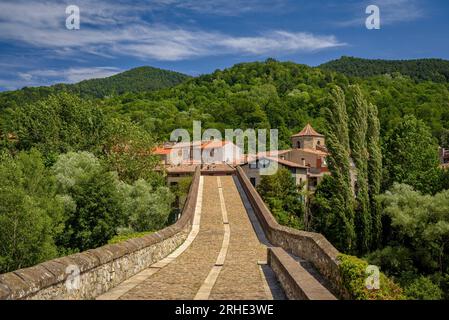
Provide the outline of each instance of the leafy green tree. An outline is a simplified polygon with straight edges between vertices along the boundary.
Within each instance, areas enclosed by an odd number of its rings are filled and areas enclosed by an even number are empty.
[[[29,153],[21,152],[15,157],[3,152],[0,157],[0,273],[6,272],[33,265],[57,256],[58,251],[53,239],[62,233],[64,219],[64,203],[63,199],[55,195],[55,187],[53,178],[49,174],[44,165],[42,157],[38,151],[33,149]]]
[[[116,175],[106,170],[92,154],[85,152],[75,153],[71,152],[59,156],[52,169],[55,175],[60,194],[68,198],[67,217],[63,234],[57,240],[57,244],[69,250],[81,251],[100,246],[106,244],[116,233],[118,227],[124,224],[124,218],[122,200],[117,187],[118,181]]]
[[[368,104],[358,86],[351,87],[352,103],[352,114],[350,124],[350,137],[351,153],[356,169],[357,174],[356,187],[355,229],[357,236],[357,246],[360,253],[367,252],[371,246],[371,240],[372,222],[370,208],[368,178],[368,163],[369,157],[367,143],[367,139],[368,123],[367,119],[368,115]]]
[[[385,145],[385,171],[386,183],[384,187],[386,190],[395,182],[407,184],[419,191],[426,193],[432,193],[436,192],[441,188],[438,184],[440,173],[439,168],[438,147],[427,126],[421,121],[412,116],[406,116],[403,120],[388,136]]]
[[[106,155],[106,160],[111,171],[116,171],[121,180],[131,183],[139,179],[153,180],[155,177],[154,169],[158,163],[157,157],[151,155],[151,151],[154,145],[154,143],[149,134],[140,127],[127,119],[123,119],[111,118],[107,127],[106,132],[107,137],[105,140],[104,151]]]
[[[279,223],[285,225],[299,229],[303,229],[303,220],[302,218],[304,209],[302,201],[293,177],[288,169],[283,168],[279,168],[275,175],[270,175],[262,176],[261,182],[257,188],[259,193],[277,219]]]
[[[85,150],[96,151],[103,138],[103,134],[105,123],[102,111],[90,102],[83,100],[76,96],[65,93],[61,93],[57,95],[52,95],[45,100],[23,105],[20,108],[10,109],[9,114],[6,118],[7,120],[5,132],[11,132],[17,135],[17,148],[20,150],[28,150],[33,147],[42,152],[48,163],[52,163],[58,154],[78,150]]]
[[[122,182],[119,187],[123,200],[124,211],[129,228],[136,232],[152,231],[161,229],[166,226],[168,218],[171,212],[175,196],[168,187],[161,186],[156,189],[149,183],[142,179],[137,181],[132,186]]]
[[[433,196],[429,195],[425,195],[413,190],[411,186],[395,184],[390,191],[378,197],[384,204],[384,213],[390,217],[393,229],[396,238],[392,240],[410,249],[413,253],[414,264],[419,266],[419,270],[429,273],[436,272],[447,272],[449,265],[448,255],[449,233],[449,191],[444,191]]]

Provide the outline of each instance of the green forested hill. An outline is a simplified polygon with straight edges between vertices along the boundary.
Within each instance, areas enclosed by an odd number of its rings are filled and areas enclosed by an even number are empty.
[[[82,96],[95,97],[99,98],[112,95],[122,94],[126,92],[135,92],[156,90],[176,85],[189,78],[189,76],[176,72],[145,66],[143,67],[135,68],[125,72],[109,77],[102,79],[96,79],[86,80],[73,85],[71,91],[77,92]]]
[[[449,61],[440,59],[427,59],[405,60],[374,60],[343,56],[342,58],[325,63],[319,66],[320,68],[335,71],[353,77],[369,77],[379,75],[399,73],[410,77],[415,80],[420,81],[449,82]]]
[[[282,147],[288,147],[290,133],[299,131],[309,121],[319,132],[324,130],[324,121],[322,110],[330,85],[334,84],[344,88],[351,84],[358,83],[370,101],[378,106],[382,133],[385,134],[397,125],[405,115],[411,114],[424,121],[430,127],[435,138],[446,144],[449,136],[449,82],[419,81],[397,73],[359,78],[352,77],[320,67],[316,68],[290,62],[280,62],[270,59],[263,62],[243,63],[224,70],[218,70],[213,73],[190,79],[182,74],[146,67],[138,68],[104,79],[87,80],[73,85],[58,85],[50,87],[29,88],[0,94],[0,109],[35,101],[50,94],[65,90],[84,97],[98,97],[103,110],[115,116],[126,116],[142,126],[157,138],[163,140],[168,139],[170,132],[176,128],[192,128],[192,120],[202,120],[203,128],[211,127],[223,130],[227,128],[278,128]]]
[[[370,101],[378,105],[383,135],[396,126],[405,115],[411,114],[425,121],[432,130],[433,135],[438,139],[444,135],[449,127],[449,84],[426,81],[420,82],[399,75],[391,76],[377,76],[360,79],[350,78],[338,73],[289,62],[279,62],[272,60],[261,62],[238,64],[230,68],[189,80],[177,86],[154,92],[130,93],[104,100],[104,108],[112,112],[129,116],[162,139],[167,139],[170,132],[176,128],[191,128],[193,119],[202,120],[204,128],[211,127],[220,129],[231,128],[278,128],[283,147],[288,146],[290,134],[300,130],[308,121],[319,131],[324,129],[323,108],[330,84],[334,84],[346,88],[349,84],[358,83]]]
[[[26,87],[20,90],[6,92],[0,93],[0,110],[8,106],[19,105],[24,103],[33,102],[49,96],[50,94],[65,91],[76,94],[84,98],[103,98],[107,96],[118,95],[127,92],[136,92],[156,90],[176,85],[186,80],[189,76],[176,72],[145,66],[132,69],[106,78],[85,80],[75,84],[58,84],[47,87]]]

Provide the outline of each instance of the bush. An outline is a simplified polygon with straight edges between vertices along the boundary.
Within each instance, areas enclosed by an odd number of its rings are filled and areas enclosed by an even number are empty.
[[[124,213],[127,219],[127,224],[133,231],[140,232],[162,229],[165,226],[169,217],[175,197],[168,187],[162,186],[156,188],[146,181],[141,179],[137,181],[132,185],[121,182],[119,188],[121,194]]]
[[[379,266],[383,270],[387,272],[389,276],[400,277],[406,272],[416,273],[416,269],[414,266],[414,262],[412,258],[412,254],[408,248],[398,246],[392,247],[393,246],[388,246],[382,249],[377,250],[369,254],[366,258],[369,263]]]
[[[369,290],[366,286],[365,281],[369,275],[367,272],[368,263],[362,259],[352,256],[342,254],[337,257],[340,262],[339,269],[343,287],[347,290],[352,300],[400,300],[404,299],[401,287],[396,284],[382,273],[380,273],[380,288]]]
[[[429,277],[422,276],[415,279],[409,284],[404,288],[405,295],[408,299],[419,300],[441,300],[443,297],[443,293],[437,284],[433,283]]]

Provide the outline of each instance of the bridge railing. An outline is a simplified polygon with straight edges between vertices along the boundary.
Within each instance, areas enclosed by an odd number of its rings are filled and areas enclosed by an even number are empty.
[[[313,265],[323,277],[327,279],[333,292],[342,298],[350,297],[344,287],[343,288],[339,270],[339,262],[337,259],[339,252],[322,234],[297,230],[292,228],[280,225],[276,220],[242,169],[238,166],[237,171],[237,176],[248,198],[268,240],[270,241],[272,245],[280,247],[289,252],[312,263]]]
[[[173,251],[184,242],[188,235],[192,226],[195,210],[201,173],[199,166],[195,172],[183,210],[182,215],[175,224],[159,231],[140,238],[132,239],[117,244],[107,245],[94,249],[44,262],[35,266],[0,275],[0,299],[92,299],[106,292],[122,282],[162,259]]]

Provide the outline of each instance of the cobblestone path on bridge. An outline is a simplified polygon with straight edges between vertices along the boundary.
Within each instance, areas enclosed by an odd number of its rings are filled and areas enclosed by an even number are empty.
[[[267,257],[267,249],[265,244],[261,243],[254,229],[237,187],[235,178],[231,176],[203,176],[203,192],[199,233],[187,249],[171,262],[156,272],[148,272],[149,268],[134,277],[134,280],[123,283],[100,297],[102,299],[212,299],[216,300],[225,299],[264,299],[283,298],[280,288],[270,268],[265,265]]]

